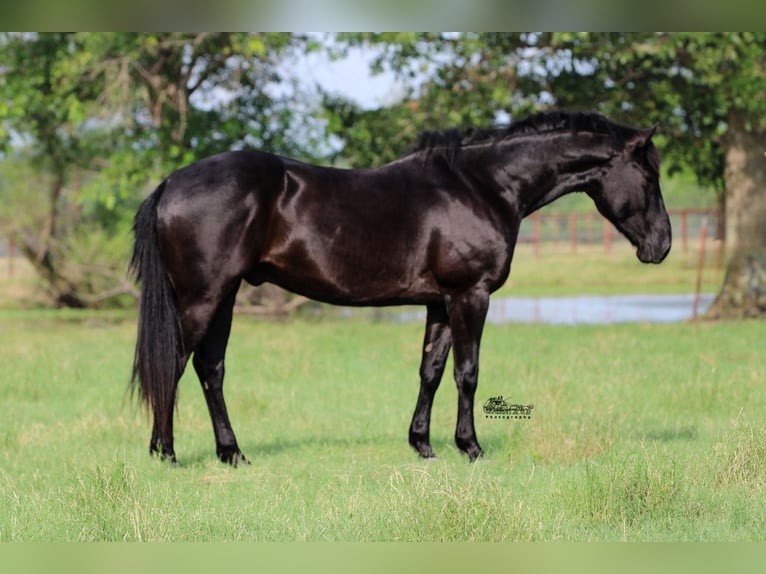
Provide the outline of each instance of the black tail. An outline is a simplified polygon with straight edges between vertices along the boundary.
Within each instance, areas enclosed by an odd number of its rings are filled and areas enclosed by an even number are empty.
[[[156,228],[157,218],[157,205],[167,182],[163,181],[158,187],[141,205],[134,221],[134,248],[130,268],[141,283],[141,290],[138,329],[131,384],[133,390],[138,389],[140,399],[153,410],[156,424],[164,425],[175,404],[175,389],[179,367],[179,359],[183,352],[180,325],[173,289],[160,254]]]

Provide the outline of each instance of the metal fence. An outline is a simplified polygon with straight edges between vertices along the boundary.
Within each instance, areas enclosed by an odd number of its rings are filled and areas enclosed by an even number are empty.
[[[547,243],[568,243],[573,251],[580,245],[602,245],[608,254],[615,243],[626,240],[609,221],[596,212],[560,214],[536,212],[522,221],[518,242],[532,244],[536,258],[540,256],[540,246]],[[685,252],[700,235],[704,224],[707,228],[708,238],[714,234],[710,231],[718,228],[718,214],[716,210],[700,209],[684,209],[682,210],[669,210],[673,232],[673,241]]]

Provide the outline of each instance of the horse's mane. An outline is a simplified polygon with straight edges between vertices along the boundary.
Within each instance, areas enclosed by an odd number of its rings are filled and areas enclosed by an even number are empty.
[[[450,165],[461,148],[476,144],[501,142],[521,136],[533,134],[558,133],[565,131],[575,132],[584,132],[607,135],[622,143],[637,133],[636,129],[613,122],[600,114],[591,112],[552,111],[538,113],[503,127],[484,128],[470,127],[462,130],[455,128],[442,131],[424,131],[419,134],[416,140],[405,152],[402,156],[423,152],[426,160],[435,153],[447,159]],[[658,170],[659,164],[659,157],[654,149],[649,154],[650,161]]]

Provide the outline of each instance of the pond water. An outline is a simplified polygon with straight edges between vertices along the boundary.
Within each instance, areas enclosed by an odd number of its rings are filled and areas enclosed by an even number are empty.
[[[525,323],[566,324],[606,324],[632,322],[641,322],[664,323],[685,321],[693,316],[694,294],[666,295],[643,295],[634,295],[557,297],[506,297],[491,301],[487,321],[494,323],[518,322]],[[701,294],[698,307],[698,313],[703,313],[712,303],[715,296],[711,294]]]
[[[694,294],[661,295],[637,294],[633,295],[558,297],[499,297],[491,299],[487,321],[494,324],[509,323],[535,323],[569,325],[584,324],[609,324],[631,322],[669,323],[685,321],[693,316]],[[413,307],[405,310],[393,308],[376,310],[375,319],[405,322],[425,320],[425,309]],[[707,293],[700,296],[698,313],[702,314],[713,302],[715,295]]]

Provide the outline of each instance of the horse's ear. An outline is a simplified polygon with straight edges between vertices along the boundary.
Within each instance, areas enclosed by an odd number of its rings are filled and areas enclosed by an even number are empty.
[[[636,149],[645,148],[658,128],[659,124],[655,124],[655,125],[647,129],[640,130],[626,142],[626,147],[630,152]]]

